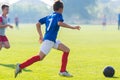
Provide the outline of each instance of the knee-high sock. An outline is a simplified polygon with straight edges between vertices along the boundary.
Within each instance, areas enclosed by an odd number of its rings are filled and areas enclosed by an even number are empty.
[[[20,68],[23,69],[29,66],[38,61],[40,61],[40,56],[38,55],[36,56],[34,56],[21,64],[20,63]]]
[[[68,54],[68,52],[64,52],[62,56],[62,61],[60,73],[61,72],[67,71],[66,70],[68,59],[69,52]]]

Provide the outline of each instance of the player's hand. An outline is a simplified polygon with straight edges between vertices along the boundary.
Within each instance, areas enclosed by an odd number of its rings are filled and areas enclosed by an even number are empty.
[[[12,29],[14,27],[12,25],[8,25],[8,27]]]
[[[12,29],[13,29],[13,26],[10,25],[9,27]]]
[[[39,39],[40,44],[41,44],[43,40],[43,36],[40,36]]]
[[[82,28],[79,26],[74,26],[73,29],[81,30],[80,29]]]

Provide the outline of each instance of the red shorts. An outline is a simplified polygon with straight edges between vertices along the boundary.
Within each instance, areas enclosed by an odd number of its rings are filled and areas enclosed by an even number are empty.
[[[7,42],[8,40],[6,36],[1,36],[0,34],[0,42]]]

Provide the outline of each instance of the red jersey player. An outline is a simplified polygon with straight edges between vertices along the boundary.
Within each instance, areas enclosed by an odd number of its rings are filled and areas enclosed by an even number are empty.
[[[5,34],[5,29],[8,27],[13,28],[13,26],[12,26],[8,24],[7,25],[8,20],[7,15],[9,12],[9,6],[7,5],[2,5],[1,10],[2,8],[2,15],[0,17],[0,51],[2,48],[3,47],[7,48],[6,49],[10,48],[10,45],[8,40]]]

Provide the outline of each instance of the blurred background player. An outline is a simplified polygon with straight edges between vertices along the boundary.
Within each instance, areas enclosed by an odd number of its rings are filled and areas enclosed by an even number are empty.
[[[0,16],[0,48],[1,50],[3,46],[4,47],[7,49],[10,48],[10,45],[6,35],[5,36],[5,31],[7,27],[12,28],[13,28],[13,26],[8,24],[7,25],[8,21],[7,15],[9,12],[9,6],[7,5],[2,5],[1,10],[2,8],[2,14]]]
[[[14,16],[16,17],[14,19],[16,28],[19,29],[19,20],[18,16]]]
[[[120,30],[120,12],[118,15],[118,30]]]
[[[36,62],[41,61],[45,58],[45,57],[51,50],[53,48],[55,49],[63,52],[62,58],[62,62],[61,67],[59,74],[61,76],[72,77],[72,75],[68,72],[67,72],[66,68],[67,66],[68,58],[70,50],[67,46],[60,41],[58,40],[56,40],[59,30],[60,26],[63,27],[72,29],[76,30],[80,30],[80,27],[78,26],[72,26],[65,23],[64,22],[63,15],[62,17],[63,9],[63,3],[60,1],[56,1],[53,6],[53,8],[54,12],[51,14],[45,17],[40,19],[38,23],[36,24],[38,33],[39,35],[39,39],[42,44],[39,54],[34,56],[26,61],[20,64],[17,64],[16,66],[15,73],[15,77],[17,77],[17,76],[21,71],[23,69],[31,65]],[[41,25],[42,25],[45,24],[46,26],[46,32],[44,36],[44,39],[43,36],[41,29]]]
[[[105,14],[102,19],[103,30],[106,30],[107,21],[106,16]]]

